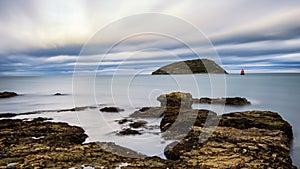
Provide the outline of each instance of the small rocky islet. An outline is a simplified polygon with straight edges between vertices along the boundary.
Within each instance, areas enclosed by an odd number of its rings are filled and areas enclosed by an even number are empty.
[[[101,108],[100,111],[103,112],[108,112],[115,113],[120,112],[125,110],[118,107],[103,107],[105,108]]]
[[[18,96],[18,94],[14,92],[4,91],[5,92],[0,92],[0,98],[9,98],[13,97]]]
[[[79,168],[83,165],[92,166],[96,168],[114,168],[124,164],[122,168],[297,168],[293,165],[289,155],[290,149],[290,142],[293,137],[292,127],[275,112],[265,111],[253,111],[237,112],[226,114],[219,116],[214,112],[207,110],[196,110],[191,107],[194,101],[191,94],[178,92],[174,92],[169,94],[159,96],[157,100],[161,102],[161,107],[145,107],[133,113],[130,117],[116,121],[121,125],[128,123],[130,127],[127,129],[139,131],[146,127],[147,123],[141,119],[152,118],[162,118],[159,127],[161,131],[161,136],[167,140],[178,140],[168,145],[165,149],[165,155],[168,159],[162,159],[158,157],[147,157],[142,155],[136,156],[137,155],[134,151],[114,145],[113,143],[89,143],[83,144],[87,136],[82,128],[68,125],[67,123],[51,122],[47,119],[39,118],[31,120],[11,119],[4,119],[0,120],[0,164],[1,168],[66,168],[75,167]],[[122,150],[124,154],[113,153]],[[125,156],[130,153],[132,156]]]

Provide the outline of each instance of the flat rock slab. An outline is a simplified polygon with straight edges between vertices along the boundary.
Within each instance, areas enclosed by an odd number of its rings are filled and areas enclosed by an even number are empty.
[[[186,168],[184,167],[193,168],[197,167],[200,168],[254,168],[283,168],[290,169],[297,168],[291,164],[292,162],[288,152],[290,151],[288,138],[283,131],[275,130],[270,130],[254,128],[246,129],[243,130],[229,127],[217,127],[211,137],[203,143],[199,143],[196,136],[205,131],[200,127],[193,127],[193,133],[183,141],[179,142],[178,144],[174,143],[166,148],[165,154],[169,159],[174,159],[177,167],[180,168]]]
[[[128,163],[128,167],[137,168],[167,168],[169,165],[169,161],[161,159],[157,157],[146,157],[129,149],[116,145],[113,143],[94,143],[82,144],[87,136],[82,128],[68,125],[67,123],[61,123],[45,121],[50,119],[38,118],[31,121],[18,119],[6,119],[0,120],[0,168],[68,168],[75,167],[80,169],[82,165],[91,166],[98,168],[115,168],[124,163]],[[128,158],[131,156],[136,158]]]
[[[239,97],[235,97],[219,98],[208,98],[204,97],[206,98],[194,99],[193,100],[194,103],[209,104],[222,104],[226,105],[239,106],[249,105],[252,103],[245,98]]]
[[[221,117],[220,124],[215,130],[212,128],[203,128],[199,125],[194,125],[181,141],[172,143],[166,147],[165,152],[166,157],[169,159],[175,160],[178,168],[193,168],[197,167],[204,168],[296,168],[292,163],[289,153],[290,153],[290,140],[293,138],[291,126],[278,115],[277,113],[268,111],[247,111],[245,112],[238,112],[226,114]],[[168,135],[175,135],[180,132],[173,132]],[[210,135],[207,140],[202,137],[206,135]]]
[[[164,109],[163,109],[160,107],[144,107],[142,108],[130,115],[131,118],[159,118],[163,116]]]

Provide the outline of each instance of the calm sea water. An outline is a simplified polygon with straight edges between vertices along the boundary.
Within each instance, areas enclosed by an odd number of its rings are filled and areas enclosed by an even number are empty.
[[[99,108],[105,106],[118,106],[126,110],[120,114],[102,113],[98,109],[89,109],[79,112],[64,112],[60,113],[48,112],[41,114],[26,116],[19,116],[19,118],[44,116],[42,117],[51,117],[56,121],[64,121],[74,125],[79,125],[83,127],[89,136],[88,141],[112,141],[116,143],[133,149],[145,154],[163,156],[163,148],[171,141],[166,141],[156,134],[160,130],[156,129],[147,131],[144,135],[138,136],[126,136],[124,137],[116,136],[114,132],[126,126],[121,126],[114,121],[127,116],[143,106],[158,106],[159,102],[155,99],[161,94],[176,91],[190,92],[195,98],[204,97],[221,97],[238,96],[245,97],[251,101],[252,105],[241,107],[225,107],[205,105],[194,105],[195,108],[202,108],[213,109],[219,114],[237,111],[252,110],[268,110],[277,112],[293,126],[294,137],[291,154],[293,159],[294,164],[300,167],[300,102],[300,74],[248,74],[245,76],[233,75],[181,75],[169,76],[162,75],[156,76],[146,75],[106,76],[88,77],[78,76],[73,78],[68,76],[54,77],[0,77],[0,91],[13,91],[23,95],[7,99],[0,99],[0,113],[20,113],[39,110],[48,110],[70,108],[77,106],[98,106]],[[159,124],[160,119],[148,119],[149,125],[155,125]],[[58,92],[65,94],[64,96],[52,96]]]

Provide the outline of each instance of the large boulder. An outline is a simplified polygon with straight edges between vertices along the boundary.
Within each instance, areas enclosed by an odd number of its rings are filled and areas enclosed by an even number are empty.
[[[169,106],[174,107],[178,107],[182,109],[190,109],[193,102],[193,99],[191,94],[190,93],[176,92],[172,92],[172,93],[160,95],[157,99],[161,104],[161,107]]]

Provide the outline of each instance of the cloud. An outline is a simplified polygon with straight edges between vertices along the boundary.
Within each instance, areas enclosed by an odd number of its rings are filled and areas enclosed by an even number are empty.
[[[180,42],[170,37],[157,34],[146,34],[130,37],[117,45],[106,55],[105,48],[117,40],[117,34],[147,28],[155,30],[163,30],[168,34],[187,39],[195,50],[201,53],[200,57],[214,58],[214,49],[210,47],[205,35],[211,40],[225,67],[230,71],[234,71],[244,66],[252,70],[289,71],[298,71],[300,67],[299,61],[300,51],[300,25],[298,21],[300,17],[300,1],[276,1],[271,0],[259,1],[233,0],[229,3],[209,0],[198,1],[194,0],[171,3],[167,1],[134,1],[126,2],[114,0],[108,2],[100,1],[79,0],[75,2],[71,0],[62,1],[56,0],[29,0],[25,2],[21,0],[1,0],[0,5],[0,75],[35,73],[50,74],[71,73],[77,60],[79,54],[86,41],[100,29],[123,17],[146,12],[163,13],[181,18],[191,23],[204,33],[203,37],[196,36],[192,33],[192,29],[184,27],[179,24],[152,24],[161,18],[153,18],[153,20],[145,20],[141,17],[138,23],[126,23],[122,22],[112,31],[107,33],[105,37],[89,45],[89,53],[85,53],[78,59],[83,69],[89,70],[90,65],[96,66],[100,60],[103,67],[102,72],[109,72],[121,64],[123,69],[134,70],[153,69],[180,59],[192,59],[198,56]]]

